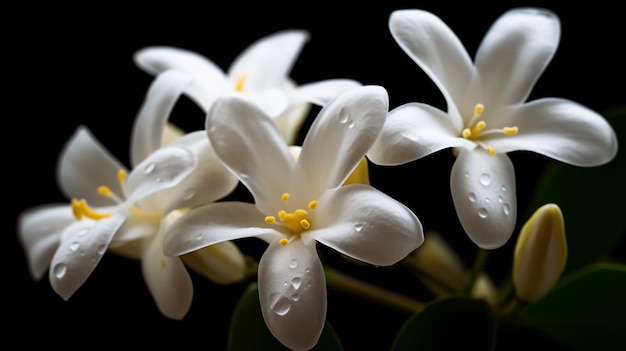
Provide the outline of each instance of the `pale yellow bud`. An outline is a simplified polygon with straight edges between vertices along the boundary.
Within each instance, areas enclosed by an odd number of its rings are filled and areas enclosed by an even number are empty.
[[[513,280],[518,298],[523,301],[530,302],[540,299],[554,286],[560,277],[566,265],[568,251],[566,242],[564,220],[560,208],[555,204],[546,204],[535,211],[531,217],[524,225],[521,230],[515,247],[513,267]]]

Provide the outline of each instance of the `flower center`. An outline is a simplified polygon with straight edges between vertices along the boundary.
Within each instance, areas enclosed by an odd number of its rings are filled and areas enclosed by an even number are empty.
[[[265,216],[265,222],[269,224],[285,225],[292,233],[292,238],[297,237],[303,232],[311,228],[311,223],[308,218],[308,211],[304,209],[297,209],[291,213],[284,210],[281,210],[277,212],[279,223],[275,216]],[[308,204],[308,210],[314,210],[318,203],[315,199]],[[290,197],[290,193],[285,193],[281,196],[281,200],[286,203]],[[286,245],[291,239],[283,238],[279,241],[281,245]]]
[[[235,89],[237,92],[241,92],[244,90],[244,86],[247,79],[247,75],[243,74],[239,74],[235,76]]]
[[[85,199],[81,199],[71,198],[71,206],[74,217],[78,220],[80,220],[85,217],[94,220],[98,220],[109,217],[113,214],[110,212],[98,212],[89,207]],[[113,199],[118,204],[124,201],[117,194],[113,193],[109,187],[102,185],[104,186],[99,186],[97,190],[100,195]],[[118,181],[121,183],[125,181],[127,175],[124,170],[119,170],[117,174]]]
[[[467,127],[462,130],[461,135],[462,137],[475,142],[482,147],[492,155],[496,155],[496,150],[492,147],[485,144],[481,139],[488,135],[495,134],[516,135],[518,132],[518,126],[487,129],[487,125],[485,121],[480,119],[480,117],[484,110],[484,104],[477,104],[474,109],[474,115]]]

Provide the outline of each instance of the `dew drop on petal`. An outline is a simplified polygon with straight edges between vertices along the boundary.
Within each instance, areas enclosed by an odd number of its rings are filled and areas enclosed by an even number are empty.
[[[67,268],[66,264],[62,263],[59,263],[54,266],[53,270],[55,277],[59,279],[63,278],[66,273],[67,269]]]
[[[507,187],[508,186],[503,185],[501,188],[502,191],[505,192],[508,190]]]
[[[469,178],[469,174],[467,171],[465,174],[466,179],[467,178]]]
[[[310,272],[310,269],[308,268],[306,268],[304,272],[307,274],[311,273]]]
[[[487,218],[488,216],[488,210],[485,208],[480,208],[478,211],[478,215],[482,218]]]
[[[155,168],[155,164],[153,163],[148,163],[144,168],[145,173],[149,174],[149,173],[153,172]]]
[[[80,243],[78,242],[74,242],[69,246],[71,247],[69,247],[71,251],[77,251],[80,246]]]
[[[503,203],[503,199],[502,196],[498,196],[498,201],[499,203]]]
[[[508,204],[504,204],[503,207],[503,211],[505,215],[509,215],[510,213],[510,208]]]
[[[364,223],[356,223],[354,226],[354,230],[358,232],[360,232],[364,227]]]
[[[195,190],[191,189],[187,189],[183,196],[184,201],[185,200],[188,200],[194,197],[196,193]]]
[[[88,229],[84,229],[82,230],[76,234],[78,235],[76,236],[81,236],[85,235],[88,231]]]
[[[270,306],[273,312],[277,314],[278,315],[282,316],[288,313],[291,307],[291,302],[286,298],[280,294],[273,294],[270,298]]]
[[[294,269],[298,266],[298,261],[296,259],[292,259],[289,263],[289,268]]]
[[[291,295],[291,299],[294,301],[298,301],[300,297],[301,296],[297,293],[295,293]]]
[[[107,245],[103,244],[99,246],[97,252],[99,253],[97,254],[103,255],[105,252],[107,248]]]
[[[486,186],[490,185],[491,181],[491,179],[489,175],[485,173],[484,173],[480,175],[479,179],[480,183],[484,186]]]
[[[489,197],[486,197],[485,200],[486,203],[490,203],[490,201],[491,201]]]
[[[475,193],[471,192],[470,192],[468,196],[469,197],[469,201],[471,202],[475,202],[476,201],[476,197]]]
[[[349,116],[345,111],[341,111],[339,115],[339,119],[340,123],[344,124],[348,122],[349,118]]]
[[[355,126],[355,122],[352,120],[350,120],[348,124],[348,128],[353,128]]]
[[[296,290],[300,288],[302,282],[301,278],[297,277],[293,278],[291,281],[292,286],[296,289]]]

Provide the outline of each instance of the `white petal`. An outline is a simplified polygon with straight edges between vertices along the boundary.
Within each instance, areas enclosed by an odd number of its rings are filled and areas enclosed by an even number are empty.
[[[279,198],[287,189],[286,181],[291,175],[294,161],[281,134],[272,120],[256,107],[245,100],[233,96],[217,100],[207,115],[206,128],[211,143],[216,153],[229,169],[233,171],[239,179],[251,192],[258,207],[264,212],[273,214],[281,209],[276,206],[281,205]]]
[[[615,132],[605,118],[597,113],[579,104],[567,100],[550,98],[538,100],[508,109],[502,112],[502,122],[509,126],[515,126],[519,127],[519,133],[514,136],[501,135],[487,143],[499,152],[508,152],[518,150],[529,150],[572,165],[588,167],[605,164],[614,158],[618,149],[618,142]]]
[[[247,92],[242,94],[236,94],[246,99],[263,111],[267,115],[271,117],[277,116],[284,112],[287,109],[289,101],[286,92],[281,89],[275,89],[266,89],[264,90]]]
[[[272,88],[281,88],[288,76],[288,75],[302,48],[309,38],[309,33],[302,30],[284,30],[267,36],[260,39],[248,46],[232,63],[228,71],[229,77],[236,77],[240,75],[245,75],[245,90],[256,91]]]
[[[100,261],[106,250],[113,236],[124,221],[125,217],[115,213],[113,216],[97,221],[92,227],[87,230],[80,226],[69,226],[68,230],[76,229],[71,232],[63,233],[64,237],[51,262],[49,273],[50,284],[53,288],[64,300],[68,300],[73,294],[86,280]]]
[[[190,210],[165,229],[164,250],[166,255],[173,256],[185,254],[219,242],[263,235],[270,235],[274,234],[283,237],[277,231],[264,222],[265,214],[260,213],[253,204],[241,202],[218,202]]]
[[[191,77],[178,71],[170,70],[157,75],[153,81],[149,89],[146,97],[134,122],[131,141],[131,162],[132,166],[136,165],[148,156],[152,152],[163,146],[164,132],[169,116],[185,87],[191,81]]]
[[[368,152],[367,156],[374,163],[382,165],[400,165],[421,158],[446,148],[462,146],[472,148],[474,143],[466,139],[459,137],[460,132],[454,129],[448,114],[427,104],[415,103],[408,103],[391,110],[379,136]]]
[[[296,169],[294,188],[298,189],[297,193],[302,195],[307,202],[318,197],[327,189],[340,186],[364,156],[378,135],[387,116],[388,108],[388,97],[387,92],[383,87],[371,85],[352,89],[340,95],[324,107],[312,124],[303,143]]]
[[[495,249],[500,247],[508,241],[515,227],[517,215],[517,206],[514,167],[506,154],[502,153],[491,155],[481,148],[471,151],[462,150],[454,163],[451,173],[451,190],[454,204],[460,221],[464,229],[472,241],[478,246],[484,249]]]
[[[117,233],[111,242],[109,247],[112,248],[127,244],[136,240],[154,236],[158,231],[158,223],[151,219],[147,219],[142,216],[138,216],[130,215],[119,229]],[[139,257],[140,253],[132,256]]]
[[[57,176],[60,189],[68,198],[84,198],[90,206],[101,206],[112,205],[111,200],[99,194],[96,189],[103,184],[109,187],[113,193],[123,194],[117,176],[117,172],[125,167],[115,158],[97,141],[86,127],[80,126],[70,138],[61,152],[57,167]]]
[[[241,252],[236,244],[230,241],[223,241],[183,255],[181,257],[185,265],[207,278],[216,283],[224,285],[242,281],[246,276],[246,258]]]
[[[552,58],[557,48],[560,37],[560,23],[558,17],[549,10],[541,9],[522,8],[507,11],[493,24],[483,40],[478,50],[475,62],[483,85],[483,96],[486,109],[492,105],[496,107],[520,103],[526,100],[533,86]]]
[[[330,79],[311,83],[303,84],[296,88],[292,95],[295,98],[303,100],[320,106],[324,106],[330,101],[345,91],[358,87],[362,85],[360,82],[349,79]]]
[[[197,163],[196,157],[187,148],[180,146],[167,146],[157,150],[151,154],[133,169],[126,181],[127,188],[131,195],[126,199],[125,206],[128,208],[137,202],[152,194],[164,189],[171,187],[177,184],[189,174],[196,167]]]
[[[261,309],[265,322],[272,334],[284,345],[293,350],[308,350],[316,345],[323,329],[326,318],[327,304],[327,296],[325,276],[321,262],[318,257],[315,245],[305,246],[301,240],[295,240],[284,246],[280,245],[277,240],[270,245],[259,262],[258,275],[258,286]]]
[[[423,228],[417,216],[403,204],[370,186],[359,184],[353,184],[326,192],[320,200],[316,209],[312,211],[310,236],[319,242],[355,259],[375,265],[384,266],[395,264],[420,246],[424,242]]]
[[[210,143],[206,132],[203,130],[190,133],[176,140],[172,145],[184,145],[195,154],[197,161],[197,167],[185,178],[171,189],[169,195],[169,203],[164,212],[169,213],[172,209],[188,207],[189,208],[216,201],[231,193],[236,187],[239,181],[231,171],[227,169],[218,157]]]
[[[29,271],[33,280],[40,280],[49,266],[53,256],[60,242],[63,230],[72,223],[76,221],[69,204],[52,204],[35,207],[27,210],[21,213],[17,220],[17,235],[26,255]]]
[[[392,13],[389,19],[389,27],[394,39],[410,58],[414,60],[424,72],[428,75],[441,91],[450,106],[453,102],[460,103],[466,95],[474,76],[474,68],[470,57],[459,39],[443,21],[431,13],[426,11],[409,9],[410,10],[397,10]],[[459,124],[460,119],[453,122]]]
[[[172,319],[179,320],[185,316],[191,306],[193,295],[193,286],[192,281],[182,261],[179,257],[169,257],[164,255],[162,243],[163,235],[161,234],[155,235],[149,242],[141,261],[141,267],[144,279],[151,294],[160,312],[167,317]]]

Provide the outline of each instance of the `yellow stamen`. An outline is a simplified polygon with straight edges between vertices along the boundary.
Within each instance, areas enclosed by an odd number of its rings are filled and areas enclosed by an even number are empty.
[[[518,127],[514,126],[515,127],[505,127],[503,128],[503,132],[507,135],[515,135],[517,134],[519,130]]]
[[[87,204],[85,199],[76,200],[78,199],[72,199],[71,203],[72,211],[76,219],[81,220],[83,216],[94,220],[99,220],[111,216],[111,213],[99,213],[90,208]]]
[[[479,103],[478,105],[477,103],[474,109],[474,116],[477,117],[481,116],[484,110],[484,105]]]
[[[469,128],[465,128],[462,132],[462,136],[467,139],[469,139],[471,135],[472,134],[470,129]]]
[[[265,222],[269,224],[274,224],[276,220],[277,219],[273,216],[266,216],[265,218]]]
[[[235,80],[235,90],[238,92],[242,92],[244,89],[244,84],[247,78],[247,75],[243,74],[239,75],[238,75]]]
[[[281,200],[284,202],[288,200],[290,196],[290,194],[289,193],[285,193],[281,196]]]
[[[282,210],[278,212],[279,219],[284,222],[287,215],[286,211]]]
[[[490,155],[494,155],[496,154],[496,150],[492,147],[487,147],[486,149]]]
[[[104,196],[109,197],[113,194],[112,193],[111,189],[105,186],[99,186],[97,190],[99,194]]]
[[[300,220],[300,225],[303,229],[308,230],[310,227],[310,223],[307,219],[304,219]]]
[[[300,208],[292,212],[288,212],[284,210],[278,211],[277,215],[282,225],[286,226],[294,235],[298,235],[311,228],[311,223],[308,218],[308,211]],[[265,222],[269,224],[280,224],[276,222],[276,217],[270,215],[265,217]],[[308,203],[308,209],[313,210],[318,206],[318,200],[313,200]],[[289,197],[289,193],[285,193],[281,196],[281,200],[285,202]],[[285,238],[285,244],[287,242]]]
[[[318,201],[314,200],[312,201],[308,204],[308,208],[311,210],[313,210],[317,207],[318,203]]]
[[[279,244],[283,246],[287,245],[288,243],[288,239],[284,238],[282,238],[279,240]]]
[[[119,182],[124,182],[126,180],[127,174],[125,170],[120,169],[117,174],[117,178]]]

